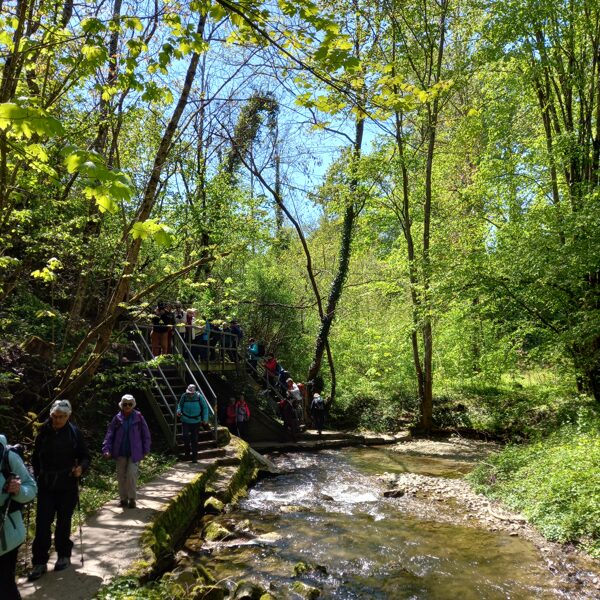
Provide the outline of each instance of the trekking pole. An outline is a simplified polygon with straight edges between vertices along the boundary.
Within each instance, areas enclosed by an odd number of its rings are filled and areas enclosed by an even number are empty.
[[[26,509],[26,523],[25,528],[26,528],[25,551],[25,560],[27,561],[29,560],[30,540],[30,532],[29,530],[30,526],[31,508],[31,503],[28,503]]]
[[[83,542],[82,523],[82,515],[80,499],[79,486],[78,484],[77,505],[78,503],[79,526],[80,547],[81,557],[81,565],[84,566]]]
[[[83,540],[82,525],[82,514],[80,498],[80,486],[81,478],[78,478],[77,483],[77,506],[78,510],[79,530],[80,545],[81,561],[81,565],[84,566]],[[76,467],[78,463],[76,459]]]

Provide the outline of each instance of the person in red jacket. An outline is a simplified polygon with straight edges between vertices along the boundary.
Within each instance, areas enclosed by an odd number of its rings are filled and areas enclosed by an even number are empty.
[[[236,401],[234,397],[230,397],[228,405],[226,411],[226,424],[231,433],[237,435],[237,420]]]
[[[273,352],[269,352],[266,359],[264,364],[267,387],[272,386],[276,386],[278,377],[277,368],[278,364]]]
[[[236,414],[236,419],[237,435],[243,439],[246,439],[247,435],[248,424],[250,416],[250,410],[248,405],[243,394],[240,394],[239,398],[235,404]]]

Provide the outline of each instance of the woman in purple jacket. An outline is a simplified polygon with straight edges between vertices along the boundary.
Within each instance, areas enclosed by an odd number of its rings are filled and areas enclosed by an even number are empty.
[[[102,450],[105,458],[112,458],[116,460],[116,469],[120,499],[120,507],[136,508],[136,486],[139,473],[138,463],[150,452],[151,439],[148,425],[140,412],[134,409],[136,403],[133,395],[125,394],[119,404],[120,412],[115,415],[108,427],[103,443]]]

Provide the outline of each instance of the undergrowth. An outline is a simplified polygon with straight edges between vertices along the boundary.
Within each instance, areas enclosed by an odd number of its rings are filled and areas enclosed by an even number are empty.
[[[549,541],[578,543],[592,556],[600,558],[600,444],[600,418],[584,412],[576,424],[568,425],[548,436],[526,445],[510,445],[476,469],[468,478],[476,490],[502,502],[525,515]]]
[[[173,600],[186,598],[190,597],[181,586],[175,586],[167,581],[159,580],[161,581],[151,582],[141,587],[137,579],[129,577],[124,577],[116,579],[106,586],[102,588],[96,596],[96,600],[120,600],[124,599],[165,600]]]

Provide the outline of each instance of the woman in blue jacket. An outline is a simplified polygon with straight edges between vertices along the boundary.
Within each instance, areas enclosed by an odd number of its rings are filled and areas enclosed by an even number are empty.
[[[181,396],[177,409],[177,416],[182,420],[184,446],[185,452],[185,460],[190,460],[191,454],[191,462],[197,463],[197,453],[198,433],[200,425],[205,429],[209,429],[209,409],[207,400],[202,394],[196,391],[196,385],[190,384],[187,388],[186,392]]]
[[[7,440],[4,435],[0,435],[0,597],[4,600],[20,600],[21,597],[16,586],[15,575],[18,548],[25,541],[26,533],[20,508],[20,504],[29,502],[36,496],[37,486],[18,454],[7,449]]]

